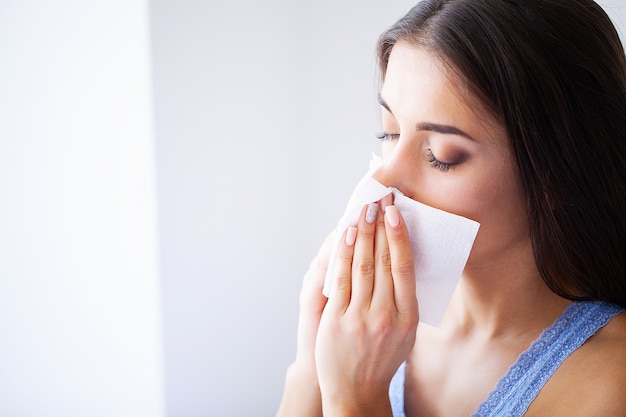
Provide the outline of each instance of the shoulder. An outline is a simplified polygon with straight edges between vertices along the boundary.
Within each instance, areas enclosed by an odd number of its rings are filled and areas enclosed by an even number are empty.
[[[579,359],[584,368],[581,369],[589,375],[591,380],[586,385],[589,390],[589,400],[594,402],[597,407],[595,412],[607,410],[599,414],[604,416],[617,415],[623,416],[626,409],[626,398],[624,394],[626,385],[626,312],[622,312],[609,321],[606,326],[599,330],[586,344],[581,347],[582,351],[587,357]]]
[[[622,312],[614,317],[603,327],[569,357],[548,381],[528,411],[528,415],[545,415],[546,411],[550,411],[550,415],[585,416],[590,415],[617,416],[624,416],[626,408],[626,397],[623,390],[626,385],[626,312]]]

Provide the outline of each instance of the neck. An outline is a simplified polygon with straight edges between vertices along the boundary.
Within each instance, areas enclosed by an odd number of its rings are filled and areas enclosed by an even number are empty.
[[[571,302],[553,293],[543,281],[536,267],[531,250],[519,256],[508,256],[505,261],[491,261],[486,265],[468,264],[458,285],[440,328],[455,335],[474,336],[478,335],[491,339],[504,337],[527,338],[533,340],[558,317]]]

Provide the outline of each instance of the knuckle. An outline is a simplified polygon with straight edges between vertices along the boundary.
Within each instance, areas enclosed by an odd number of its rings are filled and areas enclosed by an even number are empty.
[[[397,262],[392,265],[392,273],[396,276],[404,277],[408,277],[414,275],[414,263],[412,259],[408,259],[406,260]]]
[[[372,261],[366,260],[367,261],[362,261],[358,263],[357,267],[360,274],[367,276],[373,275],[374,269],[374,264]]]
[[[389,250],[385,249],[379,256],[379,259],[382,266],[386,269],[390,269],[392,265],[391,260],[391,255]]]
[[[375,236],[376,232],[375,228],[371,227],[360,227],[358,231],[360,237],[362,238],[369,239],[373,239]]]
[[[354,255],[350,252],[348,251],[339,251],[338,255],[337,253],[337,258],[342,261],[349,263],[352,262],[353,256]]]
[[[366,324],[363,320],[356,318],[348,321],[345,325],[345,330],[352,338],[356,339],[360,339],[365,336],[367,332],[367,328]]]
[[[390,333],[394,328],[395,322],[393,315],[389,313],[383,313],[377,315],[375,320],[373,320],[372,326],[372,330],[375,334],[380,335],[386,335]]]
[[[341,292],[345,291],[349,291],[351,286],[351,278],[349,275],[345,274],[340,274],[336,277],[335,282],[336,290]]]

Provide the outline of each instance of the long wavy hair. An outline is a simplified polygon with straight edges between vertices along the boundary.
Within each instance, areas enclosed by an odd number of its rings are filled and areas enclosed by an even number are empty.
[[[530,234],[536,264],[547,286],[558,295],[574,300],[602,300],[626,305],[626,58],[617,31],[603,9],[591,0],[423,0],[380,36],[378,44],[379,67],[383,81],[393,45],[401,39],[435,54],[506,127],[525,196]]]

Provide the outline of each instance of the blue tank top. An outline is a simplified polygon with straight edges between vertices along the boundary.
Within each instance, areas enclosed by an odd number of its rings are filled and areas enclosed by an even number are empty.
[[[605,302],[595,301],[591,302],[576,302],[567,307],[561,316],[534,341],[528,349],[522,353],[499,381],[495,388],[479,406],[473,417],[509,417],[522,416],[545,383],[567,357],[609,321],[615,315],[625,310],[623,307]],[[389,394],[394,417],[405,417],[404,406],[404,388],[405,362],[397,371],[390,384]]]

